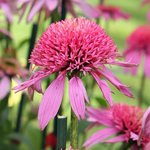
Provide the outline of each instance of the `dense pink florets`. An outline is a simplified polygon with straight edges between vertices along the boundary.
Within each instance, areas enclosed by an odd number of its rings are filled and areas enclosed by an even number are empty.
[[[85,71],[92,70],[93,67],[97,67],[102,64],[107,64],[107,61],[110,61],[115,59],[117,55],[117,49],[112,40],[106,34],[101,27],[100,27],[95,23],[83,18],[79,18],[81,19],[75,19],[64,21],[59,22],[51,25],[41,37],[33,51],[31,57],[31,63],[41,67],[48,68],[52,70],[67,70],[72,72],[73,71]]]
[[[150,54],[150,27],[149,25],[146,25],[138,27],[129,37],[128,36],[127,42],[129,46],[130,47],[131,47],[138,51],[143,51],[147,54]]]

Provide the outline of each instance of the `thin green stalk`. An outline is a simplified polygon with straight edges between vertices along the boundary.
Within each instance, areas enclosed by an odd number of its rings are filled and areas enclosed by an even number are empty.
[[[78,149],[78,120],[72,109],[71,110],[71,126],[70,137],[70,141],[71,143],[70,144],[73,150],[74,149]]]
[[[146,78],[144,74],[144,72],[141,78],[141,81],[140,86],[138,98],[138,105],[141,106],[143,101],[143,95],[145,84]]]

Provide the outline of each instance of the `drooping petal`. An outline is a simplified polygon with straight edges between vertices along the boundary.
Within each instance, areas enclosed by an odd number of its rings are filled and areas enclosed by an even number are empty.
[[[123,142],[128,140],[128,136],[127,138],[126,134],[121,134],[121,135],[114,137],[108,140],[105,141],[108,143],[112,143]]]
[[[80,89],[83,93],[84,97],[87,102],[89,102],[89,99],[85,88],[84,85],[80,79],[78,82]]]
[[[148,135],[150,138],[150,107],[149,107],[144,114],[142,120],[142,127],[140,135],[141,138],[142,136],[142,134]]]
[[[69,82],[69,91],[70,103],[72,108],[74,112],[78,118],[79,120],[81,116],[82,119],[84,119],[85,115],[85,103],[84,101],[85,97],[84,93],[85,95],[84,91],[81,90],[83,89],[82,84],[83,84],[80,78],[75,76],[76,77],[72,77]]]
[[[98,131],[91,136],[84,144],[83,146],[86,147],[91,147],[93,145],[103,141],[104,140],[110,136],[113,136],[111,135],[115,134],[119,132],[117,129],[111,128],[108,128]]]
[[[41,80],[39,80],[33,85],[33,89],[37,91],[39,93],[44,93],[42,91]]]
[[[0,81],[0,99],[1,101],[4,97],[5,99],[5,96],[9,93],[10,89],[10,79],[6,76],[2,77],[2,79]]]
[[[40,128],[43,130],[48,123],[50,119],[54,118],[56,115],[58,111],[61,104],[62,99],[64,91],[65,74],[66,73],[61,73],[49,86],[46,90],[43,96],[42,101],[40,104],[38,113],[38,117]]]
[[[7,4],[3,3],[2,2],[1,7],[4,11],[4,12],[6,15],[9,22],[12,22],[12,13],[10,9]]]
[[[134,64],[138,64],[139,65],[141,61],[142,54],[139,50],[138,52],[133,49],[134,50],[130,49],[128,50],[126,50],[124,54],[126,61],[132,62]],[[134,75],[136,75],[138,67],[133,67],[131,68],[127,68],[124,70],[128,71],[132,71],[130,72]]]
[[[108,62],[108,64],[121,66],[122,67],[137,67],[138,64],[130,62],[132,61],[130,60],[127,62],[119,62],[121,61]]]
[[[87,109],[86,113],[91,120],[92,118],[92,120],[101,124],[108,127],[113,127],[114,125],[114,123],[112,119],[112,113],[108,110],[109,111],[105,110],[102,110],[96,109],[89,107],[87,107]]]
[[[74,0],[74,4],[75,2],[81,9],[85,15],[89,18],[97,18],[99,15],[99,11],[90,5],[86,3],[88,2],[85,2],[85,0],[80,1],[82,0]]]
[[[30,20],[31,21],[35,14],[41,9],[44,2],[44,0],[39,0],[41,1],[37,1],[31,10],[29,14],[27,19],[29,23]]]
[[[113,105],[111,93],[111,91],[106,81],[100,79],[98,75],[96,73],[92,72],[91,73],[92,75],[95,79],[98,84],[98,85],[101,90],[103,94],[103,95],[111,106]]]
[[[145,76],[150,77],[150,55],[146,55],[145,57],[144,70]]]
[[[35,84],[36,83],[40,82],[40,80],[46,77],[52,73],[51,71],[45,72],[47,71],[38,71],[30,77],[30,79],[17,86],[12,89],[15,90],[16,93],[29,87]]]
[[[49,10],[52,11],[56,8],[58,4],[58,0],[46,0],[46,3]]]
[[[119,90],[125,95],[129,97],[133,97],[132,93],[131,93],[127,87],[118,80],[120,79],[118,79],[114,76],[112,72],[105,67],[101,70],[97,70],[99,74],[103,76],[108,80]]]

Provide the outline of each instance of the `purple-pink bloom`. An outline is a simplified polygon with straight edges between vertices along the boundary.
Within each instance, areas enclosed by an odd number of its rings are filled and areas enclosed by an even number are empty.
[[[4,14],[5,14],[6,17],[9,22],[12,22],[13,18],[13,14],[16,12],[17,12],[16,0],[0,0],[0,9],[2,9]]]
[[[30,9],[27,16],[27,20],[28,22],[32,20],[35,15],[39,14],[39,17],[41,13],[43,10],[45,14],[45,18],[49,17],[52,12],[56,9],[58,8],[59,12],[61,9],[61,1],[57,0],[25,0],[18,0],[18,3],[21,4],[21,10],[22,12],[20,18],[21,19],[24,14],[27,9],[28,11],[28,7],[30,7]],[[85,16],[89,17],[90,18],[96,18],[98,15],[98,11],[84,0],[66,0],[66,7],[67,11],[68,11],[75,17],[77,17],[77,15],[74,9],[74,5],[78,6],[83,12]]]
[[[125,50],[124,55],[127,61],[129,61],[129,60],[133,63],[140,64],[141,61],[144,56],[144,72],[145,76],[150,77],[150,26],[148,25],[143,25],[134,30],[131,34],[127,39],[127,44],[128,48]],[[134,75],[136,75],[137,71],[137,67],[132,67],[134,68],[128,70]]]
[[[131,93],[125,85],[121,83],[105,65],[109,64],[122,66],[126,66],[128,67],[134,65],[134,64],[125,63],[116,61],[118,54],[117,48],[112,40],[104,31],[101,27],[94,22],[84,18],[78,18],[74,19],[71,19],[51,24],[38,41],[31,55],[30,62],[38,67],[29,80],[14,88],[17,92],[23,90],[27,88],[31,88],[37,91],[37,88],[41,88],[39,83],[37,87],[38,82],[54,73],[58,73],[57,77],[49,86],[46,90],[43,96],[39,109],[38,117],[40,126],[43,130],[50,120],[55,117],[61,104],[62,99],[64,90],[64,83],[67,75],[69,82],[69,94],[71,107],[78,118],[84,118],[85,114],[85,101],[89,102],[88,101],[88,97],[84,86],[81,79],[84,76],[88,73],[95,79],[103,94],[106,99],[111,106],[113,104],[111,95],[111,91],[105,79],[109,81],[119,90],[124,94],[130,97],[132,97]]]
[[[148,147],[150,148],[149,146],[150,138],[150,109],[149,107],[143,115],[143,111],[139,108],[135,106],[131,106],[124,104],[116,104],[111,107],[112,108],[106,109],[96,109],[88,107],[87,110],[87,114],[89,118],[90,121],[92,121],[92,124],[99,126],[105,126],[105,128],[100,130],[95,133],[84,143],[84,147],[90,147],[100,142],[113,143],[121,142],[132,143],[132,148],[136,150],[137,147],[137,149],[140,147],[144,150]]]
[[[11,83],[11,78],[16,77],[16,75],[20,75],[18,76],[23,77],[27,74],[27,71],[22,68],[17,60],[13,58],[0,58],[0,100],[3,100],[7,95],[10,91]]]
[[[100,16],[104,17],[105,20],[111,20],[109,19],[115,20],[122,19],[126,19],[126,20],[130,18],[130,14],[123,12],[121,8],[116,6],[106,5],[100,5],[99,4],[98,9],[100,12],[99,16],[102,17]]]

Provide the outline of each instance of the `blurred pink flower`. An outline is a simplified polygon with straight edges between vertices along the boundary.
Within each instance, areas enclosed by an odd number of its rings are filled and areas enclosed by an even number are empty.
[[[139,108],[135,106],[131,106],[123,104],[116,104],[109,109],[105,109],[101,110],[92,108],[87,108],[87,114],[90,120],[94,123],[101,126],[107,127],[93,134],[84,144],[85,147],[91,147],[91,146],[100,142],[116,143],[119,142],[127,142],[132,141],[133,145],[131,146],[135,149],[139,147],[141,147],[145,150],[147,150],[144,148],[148,147],[148,143],[150,142],[150,109],[149,107],[143,116],[143,111]]]
[[[57,0],[26,0],[18,0],[18,4],[19,3],[21,4],[21,8],[22,12],[20,19],[21,19],[25,12],[28,8],[29,5],[30,7],[30,9],[27,17],[27,21],[30,22],[37,13],[42,13],[40,12],[45,11],[45,16],[48,17],[49,17],[52,12],[57,8],[61,9],[61,1]],[[83,12],[86,16],[90,18],[97,17],[98,15],[98,11],[84,0],[66,0],[66,7],[69,12],[75,17],[77,17],[77,15],[74,10],[74,5],[78,6]]]
[[[130,17],[130,15],[129,14],[122,11],[120,7],[108,5],[100,5],[99,4],[98,9],[100,12],[100,18],[102,15],[105,19],[106,20],[110,20],[110,19],[114,20],[121,19],[129,19]]]
[[[150,0],[143,0],[142,3],[143,5],[148,4],[150,3]]]
[[[16,0],[0,0],[0,9],[2,9],[4,14],[5,14],[6,17],[9,22],[12,22],[13,18],[13,15],[16,11],[17,13],[17,8],[16,4],[17,6]]]
[[[132,98],[132,95],[126,86],[119,81],[113,74],[110,70],[104,66],[108,64],[131,67],[133,64],[126,63],[115,61],[118,55],[118,52],[116,46],[112,40],[104,31],[101,27],[94,22],[84,18],[77,18],[73,19],[62,21],[57,23],[53,23],[43,34],[37,43],[32,53],[31,57],[30,62],[36,66],[38,66],[38,70],[31,76],[29,80],[14,88],[17,92],[25,89],[26,88],[31,88],[38,91],[41,89],[41,80],[47,77],[56,72],[59,73],[58,77],[52,82],[46,90],[43,96],[39,109],[38,117],[40,126],[43,129],[48,124],[49,120],[55,117],[61,104],[62,99],[64,90],[64,84],[66,76],[68,77],[69,81],[69,94],[71,106],[74,112],[78,118],[84,118],[85,112],[85,104],[84,100],[88,101],[88,97],[84,86],[80,78],[84,76],[88,73],[91,74],[98,84],[104,96],[107,100],[110,105],[112,105],[111,91],[107,83],[103,78],[105,78],[109,81],[119,90],[124,94]]]
[[[12,77],[15,78],[17,74],[18,75],[21,77],[24,77],[27,73],[27,71],[22,68],[21,67],[19,64],[19,63],[16,59],[12,58],[0,58],[0,100],[3,100],[7,95],[10,91],[11,83],[11,79]]]
[[[133,31],[129,37],[127,38],[127,42],[128,48],[125,50],[124,55],[127,61],[129,61],[129,60],[134,63],[140,64],[142,58],[143,56],[145,60],[144,65],[144,70],[145,76],[146,76],[150,77],[150,26],[148,25],[144,25],[139,27],[134,31]],[[136,75],[137,71],[137,67],[132,67],[134,68],[128,70],[134,75]]]

